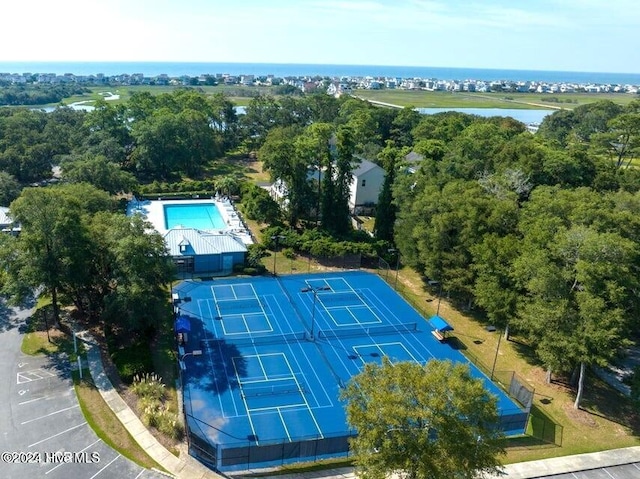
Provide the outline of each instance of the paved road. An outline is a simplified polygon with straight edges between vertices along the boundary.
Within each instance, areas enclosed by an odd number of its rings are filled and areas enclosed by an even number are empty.
[[[31,311],[6,308],[0,303],[0,374],[4,387],[0,388],[0,466],[0,476],[13,479],[64,478],[84,479],[137,478],[167,478],[157,471],[144,469],[112,449],[97,437],[86,421],[80,409],[71,380],[69,362],[64,358],[53,358],[45,356],[25,356],[20,350],[24,321]]]

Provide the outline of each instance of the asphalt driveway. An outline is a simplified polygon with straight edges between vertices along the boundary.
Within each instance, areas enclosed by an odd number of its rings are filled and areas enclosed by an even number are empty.
[[[0,376],[3,380],[4,387],[0,388],[0,469],[2,477],[16,479],[57,478],[167,478],[165,474],[143,468],[119,454],[97,437],[86,421],[79,407],[71,379],[69,362],[65,357],[26,356],[20,352],[22,337],[21,329],[30,311],[12,309],[0,304]]]

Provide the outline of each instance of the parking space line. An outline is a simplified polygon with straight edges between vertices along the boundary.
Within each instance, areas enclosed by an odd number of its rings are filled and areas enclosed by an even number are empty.
[[[97,476],[104,470],[108,467],[120,457],[122,456],[119,453],[113,460],[108,463],[95,474],[93,476],[92,475],[90,479],[94,479]]]
[[[53,435],[41,440],[27,446],[27,447],[31,448],[32,447],[40,444],[56,437],[85,425],[87,425],[86,421],[78,425],[72,427]]]
[[[41,397],[40,397],[32,399],[18,403],[18,405],[23,405],[31,403],[39,400],[47,398],[45,397],[47,396],[43,396]]]
[[[83,452],[90,448],[96,444],[101,441],[101,439],[97,439],[96,441],[84,448],[79,452]],[[51,469],[45,472],[45,476],[59,467],[63,465],[65,465],[65,463],[61,463],[55,466]]]
[[[137,479],[147,470],[143,468],[140,472],[134,479]]]
[[[57,375],[41,368],[27,371],[18,372],[16,378],[16,384],[22,384],[26,383],[40,380],[53,377]]]
[[[77,404],[57,411],[52,412],[43,416],[38,417],[25,421],[24,421],[19,424],[23,425],[54,415],[63,412],[67,411],[71,409],[77,408],[80,406]]]

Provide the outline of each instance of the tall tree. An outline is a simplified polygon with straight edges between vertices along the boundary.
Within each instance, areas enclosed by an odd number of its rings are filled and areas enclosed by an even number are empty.
[[[374,227],[374,234],[377,239],[384,240],[394,244],[394,229],[396,218],[396,206],[393,200],[393,186],[395,179],[397,166],[401,161],[403,151],[397,148],[394,142],[388,141],[384,150],[379,154],[378,159],[386,173],[384,182],[378,198]]]
[[[410,362],[391,363],[386,357],[381,364],[367,363],[361,373],[353,377],[342,392],[342,398],[347,401],[346,409],[348,423],[357,429],[358,435],[351,441],[358,475],[370,479],[382,479],[399,473],[413,479],[479,478],[488,473],[497,473],[500,467],[499,456],[504,452],[501,446],[501,433],[497,427],[498,417],[496,398],[485,389],[482,381],[471,377],[467,366],[444,361],[431,360],[424,365]]]
[[[70,284],[80,284],[88,279],[87,261],[92,252],[83,215],[86,211],[93,213],[110,207],[111,203],[106,193],[81,185],[67,185],[63,187],[49,188],[28,188],[10,205],[11,216],[23,226],[18,240],[16,254],[13,266],[15,272],[14,280],[31,288],[43,287],[51,297],[54,317],[58,322],[59,316],[60,295],[67,291]],[[16,291],[26,292],[27,288],[15,288]]]
[[[568,374],[577,370],[578,390],[575,406],[579,407],[583,390],[584,373],[587,367],[606,365],[627,342],[626,338],[633,319],[638,310],[636,270],[638,259],[634,241],[623,236],[628,230],[619,226],[607,200],[612,197],[604,197],[585,188],[571,191],[547,188],[534,189],[532,197],[523,209],[519,227],[522,233],[521,251],[514,263],[514,276],[521,291],[516,324],[536,349],[536,353],[547,368],[549,381],[553,372]]]
[[[74,159],[66,161],[62,164],[62,175],[65,180],[74,183],[87,183],[92,184],[98,188],[113,194],[124,192],[130,192],[137,183],[134,176],[130,173],[122,170],[116,163],[110,161],[103,156],[86,156],[86,157]]]
[[[339,127],[336,134],[337,144],[335,174],[335,197],[334,204],[335,210],[334,227],[334,231],[339,234],[345,234],[351,229],[350,222],[350,212],[349,208],[350,188],[353,176],[352,173],[354,166],[355,141],[352,130],[347,126]]]
[[[298,157],[295,143],[299,131],[295,128],[277,128],[271,129],[257,156],[263,163],[265,169],[270,173],[271,179],[279,188],[283,197],[283,210],[290,225],[296,227],[301,218],[307,216],[312,205],[313,192],[308,179],[309,165],[306,158]]]

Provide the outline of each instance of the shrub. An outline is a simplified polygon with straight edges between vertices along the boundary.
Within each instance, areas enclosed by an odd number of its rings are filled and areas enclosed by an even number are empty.
[[[139,401],[138,405],[141,412],[141,419],[145,426],[158,428],[159,420],[159,416],[163,408],[162,402],[153,398],[142,397]]]
[[[286,258],[292,260],[296,258],[296,255],[295,251],[291,248],[284,248],[283,250],[282,248],[281,254]]]
[[[160,410],[155,419],[157,423],[156,427],[159,431],[175,440],[182,440],[184,433],[184,427],[179,418],[177,413],[165,409]]]
[[[155,399],[159,401],[165,396],[165,385],[161,382],[161,378],[154,373],[149,374],[139,375],[134,376],[132,385],[131,387],[134,393],[141,398]]]

